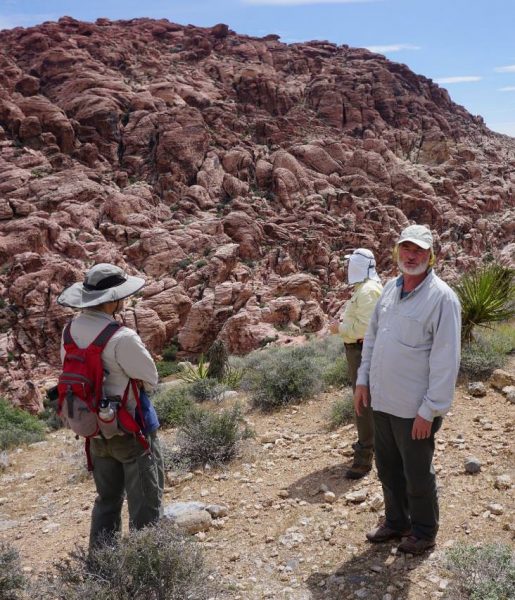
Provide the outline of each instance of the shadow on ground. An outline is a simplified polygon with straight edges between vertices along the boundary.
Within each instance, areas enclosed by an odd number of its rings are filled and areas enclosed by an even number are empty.
[[[396,599],[407,599],[411,584],[410,573],[428,558],[428,554],[418,557],[408,557],[402,554],[393,555],[391,551],[396,545],[390,543],[377,545],[371,544],[361,554],[354,554],[340,564],[335,571],[313,573],[306,581],[306,585],[310,591],[313,600],[341,600],[363,598],[370,600],[381,600],[388,591],[388,586],[393,586],[396,590],[389,593]]]
[[[354,488],[360,486],[363,480],[349,480],[345,478],[345,474],[351,463],[343,463],[327,467],[321,470],[313,472],[291,484],[288,488],[290,498],[298,498],[312,504],[321,503],[325,503],[322,485],[326,486],[328,491],[333,492],[337,498],[345,494]]]

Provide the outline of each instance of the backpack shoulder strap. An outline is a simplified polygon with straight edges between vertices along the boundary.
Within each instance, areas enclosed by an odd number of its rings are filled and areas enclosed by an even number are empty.
[[[71,320],[65,327],[63,333],[63,341],[64,345],[67,345],[74,344],[73,338],[72,338],[70,330],[71,330]]]
[[[116,322],[111,322],[101,331],[91,344],[92,346],[96,346],[103,350],[115,332],[119,330],[123,326]]]

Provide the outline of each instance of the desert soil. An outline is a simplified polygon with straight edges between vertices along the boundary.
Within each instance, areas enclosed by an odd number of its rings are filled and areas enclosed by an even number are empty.
[[[457,542],[513,542],[515,529],[514,488],[498,489],[495,482],[498,475],[508,475],[515,481],[514,447],[515,407],[490,387],[484,398],[473,398],[460,386],[452,409],[438,435],[435,462],[440,496],[441,526],[435,551],[422,557],[406,557],[395,553],[395,544],[370,545],[363,536],[379,519],[381,490],[375,471],[361,481],[347,481],[343,475],[352,455],[353,425],[345,426],[335,432],[327,431],[327,417],[332,401],[343,392],[335,390],[303,404],[266,416],[250,409],[246,416],[257,436],[246,443],[237,459],[223,469],[201,469],[178,482],[170,481],[165,492],[165,504],[191,500],[228,505],[229,515],[206,533],[197,534],[215,579],[226,590],[218,597],[245,600],[266,598],[300,600],[329,598],[422,599],[443,597],[451,576],[444,566],[445,550]],[[0,540],[10,541],[20,552],[25,570],[33,576],[52,569],[52,564],[78,544],[87,544],[90,513],[95,494],[93,483],[85,470],[82,446],[68,431],[51,432],[46,441],[9,453],[10,465],[0,477]],[[475,475],[465,474],[464,462],[472,455],[482,463],[481,471]],[[355,504],[344,496],[359,490],[366,499]],[[161,433],[162,441],[173,444],[173,429]],[[324,489],[334,492],[336,499],[332,504],[324,501]]]

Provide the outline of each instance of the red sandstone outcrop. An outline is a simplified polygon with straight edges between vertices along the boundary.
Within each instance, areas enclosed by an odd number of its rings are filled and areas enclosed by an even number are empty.
[[[238,35],[222,24],[209,28],[176,25],[165,20],[140,19],[84,23],[65,16],[57,22],[0,32],[0,357],[1,393],[35,411],[42,402],[37,383],[58,365],[60,330],[73,311],[56,306],[55,297],[65,286],[81,278],[85,268],[99,261],[110,261],[147,278],[148,286],[130,301],[123,316],[157,355],[173,338],[187,355],[202,352],[219,336],[233,353],[244,353],[272,340],[290,341],[285,332],[324,331],[327,314],[335,314],[346,295],[342,255],[351,248],[364,245],[375,251],[382,274],[391,274],[390,249],[400,229],[411,221],[426,223],[435,231],[439,269],[449,280],[487,255],[514,262],[515,140],[492,133],[432,81],[367,50],[319,42],[284,45],[273,35],[261,39]]]

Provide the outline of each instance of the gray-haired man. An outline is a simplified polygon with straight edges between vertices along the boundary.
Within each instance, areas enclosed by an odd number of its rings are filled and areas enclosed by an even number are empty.
[[[438,528],[439,514],[435,475],[432,463],[434,451],[434,435],[441,425],[441,418],[451,407],[460,358],[461,310],[456,294],[431,270],[434,260],[432,235],[428,228],[413,224],[402,231],[395,249],[401,276],[387,283],[374,311],[365,339],[354,399],[357,414],[371,401],[374,416],[376,464],[385,499],[385,521],[366,535],[371,542],[383,542],[407,536],[398,547],[401,552],[420,554],[434,546]]]

